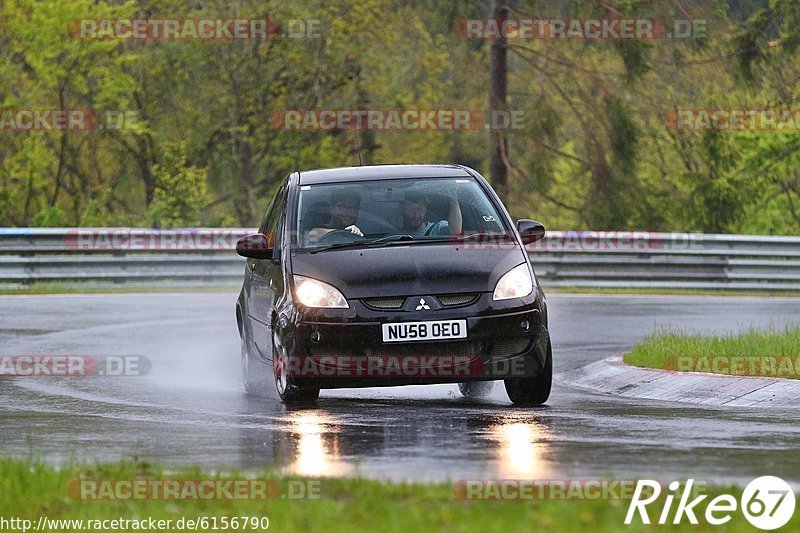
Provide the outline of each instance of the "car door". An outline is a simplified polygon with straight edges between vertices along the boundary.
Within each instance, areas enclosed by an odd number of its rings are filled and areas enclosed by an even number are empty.
[[[265,235],[270,246],[274,249],[272,258],[263,260],[249,259],[248,264],[250,279],[250,295],[254,342],[255,346],[262,358],[271,361],[272,357],[272,317],[276,295],[282,294],[284,285],[281,264],[281,252],[282,236],[285,214],[286,186],[282,186],[275,195],[270,212],[259,231]]]

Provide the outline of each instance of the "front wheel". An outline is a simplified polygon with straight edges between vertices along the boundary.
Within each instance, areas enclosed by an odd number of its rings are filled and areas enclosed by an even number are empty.
[[[279,396],[282,401],[286,403],[299,402],[314,402],[319,396],[320,388],[311,386],[300,381],[296,377],[292,376],[289,370],[288,357],[283,351],[276,348],[273,353],[274,355],[274,372],[276,388]]]
[[[552,381],[552,349],[548,341],[545,363],[544,367],[536,376],[523,378],[513,378],[504,380],[506,391],[513,404],[523,406],[540,405],[545,403],[548,399],[551,391]]]

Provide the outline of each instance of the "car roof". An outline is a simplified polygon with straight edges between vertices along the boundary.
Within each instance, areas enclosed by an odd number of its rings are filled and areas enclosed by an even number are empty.
[[[467,177],[471,176],[467,168],[460,165],[426,164],[408,164],[406,165],[381,165],[342,167],[298,172],[298,184],[305,185],[355,181],[435,177]]]

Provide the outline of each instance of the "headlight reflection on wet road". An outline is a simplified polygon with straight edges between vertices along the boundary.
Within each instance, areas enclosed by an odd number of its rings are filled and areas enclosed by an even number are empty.
[[[335,424],[335,420],[328,416],[317,412],[307,411],[294,413],[289,416],[290,432],[297,441],[296,461],[288,468],[291,473],[304,476],[337,476],[346,474],[349,468],[340,461],[336,436],[336,432],[325,429]]]
[[[547,428],[540,423],[535,421],[525,422],[511,421],[496,425],[491,430],[490,438],[495,441],[498,448],[498,455],[499,471],[501,476],[513,478],[523,477],[533,479],[545,478],[549,471],[549,466],[546,462],[544,456],[546,449]]]

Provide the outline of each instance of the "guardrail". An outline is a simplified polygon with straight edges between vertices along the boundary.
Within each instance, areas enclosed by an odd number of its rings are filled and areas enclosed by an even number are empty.
[[[545,287],[718,289],[772,291],[800,290],[800,237],[636,232],[549,231],[545,239],[527,247],[538,276]],[[241,282],[244,260],[234,253],[236,240],[253,230],[242,228],[200,228],[177,230],[98,228],[9,229],[0,229],[0,287],[26,285],[40,282],[106,284],[159,285],[235,285]],[[507,246],[503,243],[480,242],[474,246]]]

